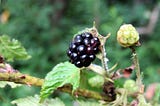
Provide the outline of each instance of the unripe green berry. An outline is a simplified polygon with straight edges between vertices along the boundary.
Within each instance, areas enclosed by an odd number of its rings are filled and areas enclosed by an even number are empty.
[[[98,75],[97,75],[93,77],[88,80],[88,83],[93,87],[94,87],[98,88],[103,86],[104,82],[104,78],[102,76]]]
[[[135,81],[133,80],[126,80],[124,84],[124,88],[128,90],[129,93],[133,93],[138,91],[138,88]]]
[[[139,35],[135,28],[130,24],[125,24],[121,26],[117,33],[117,40],[121,46],[126,47],[132,46],[136,44],[137,43],[139,39]]]

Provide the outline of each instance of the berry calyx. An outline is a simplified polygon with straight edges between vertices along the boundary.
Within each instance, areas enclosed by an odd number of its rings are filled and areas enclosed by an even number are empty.
[[[69,61],[75,65],[76,66],[80,68],[83,67],[87,67],[92,63],[90,62],[94,61],[97,53],[100,52],[99,45],[100,47],[100,41],[98,37],[94,37],[90,32],[86,32],[79,34],[75,36],[73,40],[70,44],[69,48],[67,52],[67,56],[71,59]]]

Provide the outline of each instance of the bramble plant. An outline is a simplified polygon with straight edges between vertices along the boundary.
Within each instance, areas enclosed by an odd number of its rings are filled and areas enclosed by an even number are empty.
[[[158,106],[158,100],[160,97],[160,95],[156,95],[155,102],[150,101],[150,103],[146,101],[144,94],[144,85],[142,81],[142,75],[140,69],[138,58],[136,51],[136,47],[140,46],[139,39],[139,35],[135,28],[130,24],[123,24],[117,32],[117,41],[121,46],[131,50],[132,54],[133,63],[129,68],[115,70],[116,64],[110,68],[109,68],[108,64],[109,60],[107,56],[105,45],[110,36],[110,34],[103,36],[99,33],[94,24],[92,28],[87,28],[79,32],[73,36],[73,39],[68,47],[67,54],[69,58],[69,61],[63,62],[58,64],[46,75],[45,79],[42,79],[21,73],[21,72],[13,68],[8,62],[16,60],[24,60],[31,58],[19,41],[15,40],[16,39],[11,40],[7,35],[0,36],[0,80],[1,80],[0,84],[2,88],[7,84],[14,88],[14,87],[21,86],[24,84],[32,86],[37,86],[41,87],[40,95],[35,94],[31,97],[21,98],[10,102],[19,106],[30,106],[31,103],[35,106],[54,106],[65,106],[65,103],[59,98],[54,98],[48,97],[55,91],[65,92],[68,93],[74,97],[74,101],[80,106],[142,106]],[[86,80],[84,76],[88,73],[92,73],[93,70],[94,76]],[[120,86],[117,81],[123,78],[125,78],[124,86]],[[131,79],[130,75],[135,72],[136,74],[136,79]],[[97,61],[101,60],[101,65],[93,63],[94,61],[97,57]],[[85,87],[85,79],[88,83],[91,89]],[[92,90],[94,89],[99,89],[96,91]],[[159,89],[157,86],[157,92]],[[86,98],[80,98],[84,96]]]

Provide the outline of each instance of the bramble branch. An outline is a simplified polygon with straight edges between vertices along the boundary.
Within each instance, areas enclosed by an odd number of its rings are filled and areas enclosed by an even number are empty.
[[[0,81],[6,81],[15,82],[16,83],[29,85],[40,86],[43,84],[44,80],[45,79],[42,79],[34,77],[24,74],[17,72],[15,73],[0,73]]]
[[[20,72],[10,73],[2,73],[1,71],[0,76],[0,81],[8,81],[17,83],[22,84],[30,85],[35,86],[42,86],[44,82],[44,79],[42,79],[35,77],[25,74],[19,73]],[[80,88],[76,90],[72,93],[72,88],[69,86],[65,85],[65,86],[58,88],[57,90],[68,93],[72,94],[76,96],[82,96],[87,98],[91,98],[99,100],[112,101],[113,101],[113,98],[107,96],[99,93],[97,92],[92,91],[84,89],[80,89]]]

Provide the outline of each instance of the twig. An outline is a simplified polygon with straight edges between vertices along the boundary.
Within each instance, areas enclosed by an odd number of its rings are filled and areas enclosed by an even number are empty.
[[[108,63],[109,59],[107,58],[106,53],[105,45],[106,41],[110,36],[110,34],[109,34],[106,36],[105,37],[99,34],[96,28],[96,25],[94,20],[93,24],[93,28],[90,29],[91,33],[92,31],[93,36],[95,36],[99,38],[101,42],[100,50],[101,48],[101,54],[96,56],[101,60],[102,64],[103,67],[105,72],[105,76],[109,77],[109,72]]]
[[[109,97],[108,97],[105,95],[92,91],[91,91],[84,89],[78,89],[75,91],[73,92],[75,93],[72,93],[72,89],[71,86],[66,86],[68,85],[64,86],[57,89],[63,92],[66,92],[74,95],[78,97],[78,96],[82,96],[88,98],[93,98],[99,100],[104,100],[110,102],[108,101],[113,101],[113,98]]]
[[[109,38],[110,34],[109,34],[105,37],[104,37],[100,35],[101,43],[103,44],[101,44],[102,58],[101,59],[103,67],[107,74],[106,76],[109,76],[109,74],[108,70],[109,72],[108,63],[109,60],[106,56],[105,44],[107,39]]]
[[[0,81],[8,81],[17,83],[22,84],[37,86],[42,86],[44,82],[44,79],[42,79],[35,77],[25,74],[23,74],[18,72],[16,73],[0,73]],[[107,96],[99,93],[97,92],[92,91],[84,89],[81,89],[79,88],[72,93],[72,88],[67,86],[63,86],[63,87],[58,88],[58,90],[64,92],[76,95],[77,96],[82,96],[87,98],[91,98],[99,100],[104,100],[110,102],[108,101],[113,101],[113,98]]]
[[[135,48],[134,47],[130,47],[131,51],[132,49],[133,62],[135,66],[136,70],[136,75],[137,77],[136,82],[139,88],[141,93],[143,92],[143,88],[141,76],[139,63],[138,59]]]
[[[8,81],[17,83],[22,84],[32,85],[37,86],[41,86],[43,84],[44,80],[45,79],[42,79],[34,77],[24,74],[18,72],[16,73],[0,73],[0,81]]]

